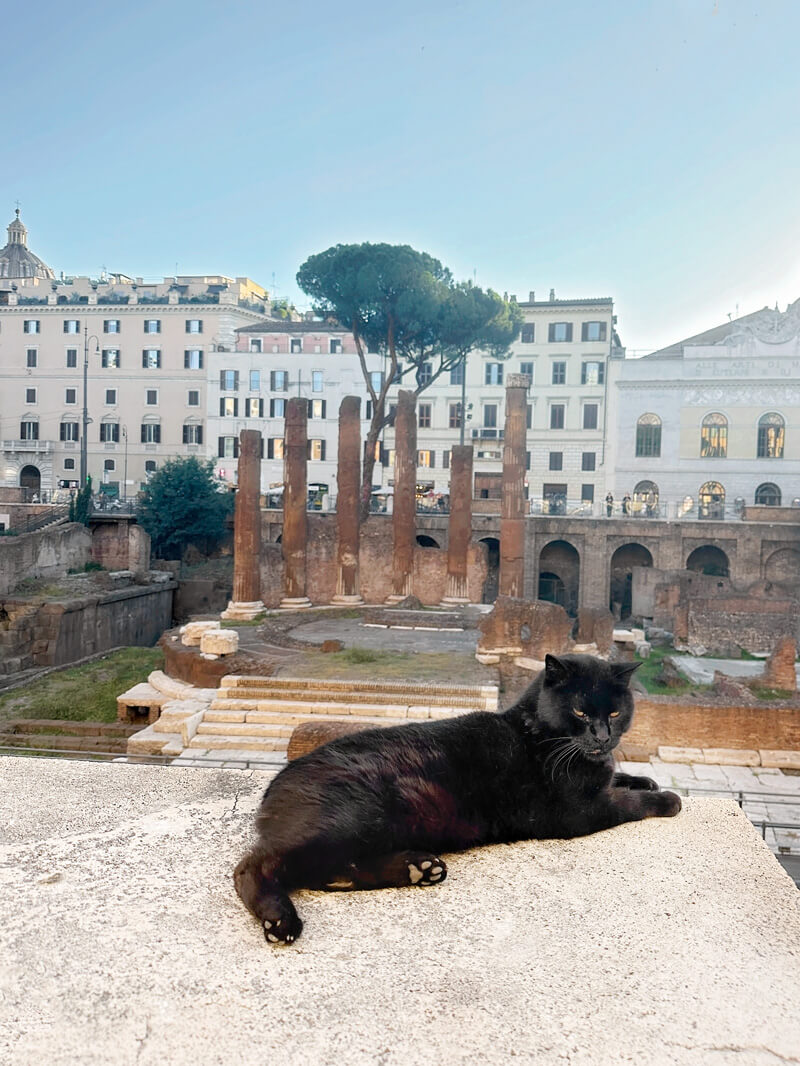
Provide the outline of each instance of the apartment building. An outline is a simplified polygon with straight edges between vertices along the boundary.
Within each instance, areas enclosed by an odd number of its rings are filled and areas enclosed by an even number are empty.
[[[569,513],[588,509],[605,494],[608,391],[608,363],[612,354],[621,352],[611,298],[559,300],[552,291],[548,300],[537,301],[532,291],[527,302],[519,304],[525,320],[507,359],[500,361],[487,353],[473,352],[465,364],[440,377],[420,394],[418,404],[418,494],[435,497],[448,491],[450,450],[462,437],[462,380],[466,372],[463,441],[474,444],[474,497],[499,500],[501,489],[506,377],[511,373],[529,376],[526,488],[532,513]],[[393,430],[385,432],[390,471],[393,458]],[[432,376],[434,367],[429,365],[422,373]],[[402,387],[415,387],[411,377]]]
[[[121,495],[132,496],[165,459],[194,453],[207,454],[207,386],[210,354],[235,349],[237,328],[263,320],[268,308],[266,290],[248,279],[217,276],[177,276],[154,282],[113,273],[99,278],[55,276],[55,272],[27,248],[27,231],[18,215],[8,227],[8,242],[0,252],[0,485],[24,485],[32,492],[48,496],[79,484],[84,397],[84,370],[86,366],[87,471],[96,486]]]

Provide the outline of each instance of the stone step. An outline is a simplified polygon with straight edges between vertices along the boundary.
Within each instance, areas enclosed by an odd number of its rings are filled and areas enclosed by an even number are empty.
[[[209,710],[204,714],[203,723],[226,727],[230,724],[257,724],[294,727],[307,722],[319,721],[321,716],[301,711],[280,713],[260,711],[221,711]],[[408,719],[388,717],[352,716],[343,713],[339,717],[344,720],[357,717],[359,722],[366,727],[385,727],[391,725],[408,724]]]
[[[232,686],[219,688],[215,695],[216,699],[273,699],[278,698],[300,702],[317,701],[322,698],[329,701],[331,697],[341,697],[351,704],[392,704],[412,702],[427,705],[458,707],[465,710],[495,709],[488,697],[442,694],[437,691],[423,688],[415,689],[408,687],[391,691],[336,689],[321,687],[317,689],[307,689],[296,687],[253,687]]]
[[[254,720],[251,716],[255,713],[286,715],[349,717],[386,718],[396,719],[401,721],[446,718],[468,713],[468,709],[408,704],[352,704],[345,702],[323,702],[297,701],[277,699],[267,700],[218,699],[211,704],[210,712],[227,712],[245,714],[248,720]]]
[[[286,688],[327,692],[342,691],[351,695],[358,692],[406,693],[416,695],[424,692],[444,696],[459,696],[477,698],[497,698],[497,686],[487,685],[394,682],[387,681],[269,677],[227,675],[220,680],[220,688],[266,688],[275,690]]]
[[[283,737],[288,739],[293,731],[293,725],[267,724],[247,722],[243,723],[225,723],[224,733],[228,736],[273,737]],[[202,736],[207,734],[220,735],[219,723],[203,721],[197,728],[195,736]]]
[[[52,734],[15,732],[13,733],[0,733],[0,748],[24,748],[38,750],[49,750],[106,753],[126,753],[128,741],[127,737]]]
[[[288,736],[279,738],[244,735],[233,735],[206,733],[201,735],[197,733],[191,740],[184,752],[193,748],[209,750],[223,750],[228,749],[262,751],[278,751],[285,752],[288,747]]]

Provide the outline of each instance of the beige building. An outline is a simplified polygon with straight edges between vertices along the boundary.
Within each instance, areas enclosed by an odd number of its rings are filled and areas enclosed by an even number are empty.
[[[166,458],[194,453],[206,454],[207,385],[210,353],[235,349],[237,328],[263,320],[268,308],[266,291],[248,279],[217,276],[172,277],[156,282],[114,274],[98,278],[54,276],[54,272],[27,248],[27,231],[18,216],[8,227],[8,243],[0,252],[0,485],[25,485],[30,492],[48,496],[79,484],[84,401],[88,414],[87,471],[97,489],[105,484],[109,492],[131,497]],[[84,367],[87,386],[84,400]]]

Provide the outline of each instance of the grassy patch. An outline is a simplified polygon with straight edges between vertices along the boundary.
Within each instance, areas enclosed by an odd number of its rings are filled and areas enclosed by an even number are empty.
[[[265,612],[261,612],[251,620],[221,620],[220,627],[224,629],[235,629],[241,627],[252,627],[260,625],[265,617]]]
[[[134,684],[145,681],[150,672],[163,667],[163,654],[159,648],[129,647],[92,662],[54,673],[0,696],[0,722],[15,718],[55,719],[78,721],[85,720],[111,722],[116,721],[116,697]]]
[[[765,701],[772,700],[790,700],[795,698],[796,693],[790,691],[754,683],[749,686],[751,690],[757,698]]]
[[[678,694],[686,691],[691,687],[691,683],[687,680],[679,686],[667,686],[655,681],[660,672],[664,659],[675,654],[674,649],[667,647],[658,647],[652,647],[648,659],[636,659],[642,663],[635,675],[636,679],[642,684],[649,694]]]

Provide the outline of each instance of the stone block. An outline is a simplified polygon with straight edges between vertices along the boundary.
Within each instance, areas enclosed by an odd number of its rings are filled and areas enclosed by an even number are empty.
[[[763,677],[763,683],[768,686],[792,692],[797,691],[796,667],[797,649],[795,640],[788,635],[779,640],[773,652],[766,661]]]
[[[658,746],[658,756],[660,760],[666,763],[705,763],[705,757],[702,749],[698,748],[682,747],[676,747]]]
[[[186,646],[200,646],[203,634],[220,628],[220,622],[216,621],[206,621],[190,622],[180,628],[181,643]]]
[[[649,642],[642,640],[635,643],[635,651],[636,655],[643,659],[649,658],[651,650],[651,646]]]
[[[709,748],[703,748],[704,759],[707,764],[726,766],[759,766],[761,762],[758,751],[749,749]]]
[[[479,626],[481,633],[476,654],[478,661],[489,664],[499,662],[501,657],[515,657],[520,656],[541,661],[547,653],[559,655],[572,649],[571,633],[572,622],[564,609],[558,605],[542,601],[531,601],[504,596],[499,596],[491,613],[480,618]]]
[[[344,649],[344,645],[342,641],[331,639],[322,642],[320,649],[323,653],[336,653],[341,651]]]
[[[232,654],[238,651],[239,641],[238,633],[232,629],[217,629],[204,632],[201,636],[200,647],[203,654],[223,655]]]
[[[787,769],[800,770],[800,751],[782,750],[767,750],[763,749],[759,751],[761,766],[767,768]]]

